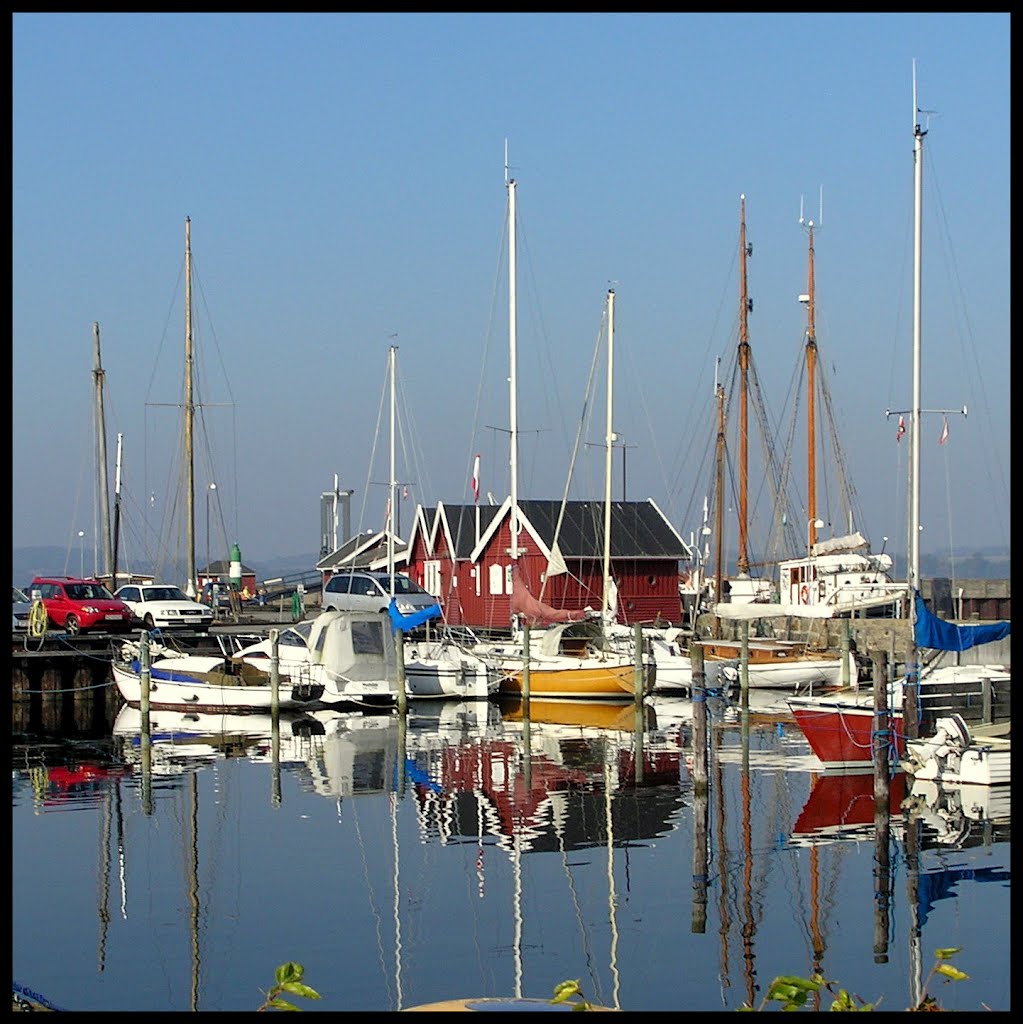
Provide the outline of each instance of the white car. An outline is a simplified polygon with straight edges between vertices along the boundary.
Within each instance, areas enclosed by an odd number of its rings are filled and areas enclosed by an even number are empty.
[[[178,586],[163,584],[122,585],[114,595],[130,607],[134,618],[148,629],[170,629],[174,628],[207,631],[212,623],[213,615],[211,608],[191,599]]]

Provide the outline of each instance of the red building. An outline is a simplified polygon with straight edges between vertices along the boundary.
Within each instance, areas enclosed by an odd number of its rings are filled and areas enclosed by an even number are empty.
[[[442,599],[448,624],[491,630],[509,630],[511,622],[512,567],[509,500],[500,506],[444,505],[417,508],[408,543],[405,565],[398,567]],[[519,501],[518,571],[532,594],[547,604],[560,608],[600,610],[603,602],[604,502]],[[617,587],[617,621],[628,624],[657,621],[681,623],[682,614],[679,584],[680,565],[692,557],[688,546],[653,501],[612,503],[611,512],[610,574]]]

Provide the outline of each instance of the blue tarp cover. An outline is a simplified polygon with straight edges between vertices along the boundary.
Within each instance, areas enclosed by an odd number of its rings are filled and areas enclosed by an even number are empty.
[[[914,641],[916,646],[945,651],[962,651],[977,645],[1002,639],[1010,634],[1010,622],[1002,622],[973,625],[959,625],[940,619],[929,611],[919,591],[915,591],[916,618],[914,632]]]
[[[407,616],[403,615],[397,609],[395,601],[392,597],[389,607],[389,614],[393,630],[401,629],[406,632],[410,631],[428,620],[441,615],[443,611],[438,603]]]

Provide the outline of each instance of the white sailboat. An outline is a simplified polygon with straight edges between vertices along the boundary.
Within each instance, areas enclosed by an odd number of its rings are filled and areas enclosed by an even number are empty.
[[[957,690],[986,679],[990,686],[1009,680],[1009,669],[1002,665],[934,665],[922,671],[919,662],[919,650],[959,652],[1009,635],[1009,622],[969,625],[960,625],[938,619],[926,607],[920,594],[920,474],[922,330],[922,186],[924,129],[919,122],[914,75],[914,276],[913,397],[909,417],[910,445],[909,472],[910,511],[907,586],[910,597],[910,643],[905,681],[894,680],[888,700],[891,711],[889,760],[895,761],[906,756],[906,729],[903,719],[903,696],[905,686],[917,693],[926,681],[952,680]],[[874,695],[867,690],[862,696],[845,696],[821,702],[792,697],[788,702],[799,725],[815,753],[827,768],[870,768],[872,764],[875,723]],[[942,727],[943,741],[936,745],[926,740],[916,746],[914,756],[901,762],[906,771],[925,770],[930,778],[942,778],[941,759],[955,772],[971,761],[969,732],[950,719]],[[996,772],[985,770],[986,782],[1008,781]],[[1008,757],[1008,738],[999,744],[1000,756]]]
[[[497,692],[500,676],[497,666],[468,650],[442,631],[439,635],[406,639],[403,646],[405,684],[407,695],[414,699],[485,699]],[[395,567],[394,536],[391,521],[396,504],[395,452],[396,380],[397,346],[391,345],[388,354],[388,369],[390,392],[390,467],[387,536],[387,571],[389,580],[391,621],[396,627],[413,629],[425,622],[428,632],[430,620],[443,614],[439,603],[432,609],[427,609],[409,618],[403,617],[395,605]]]
[[[522,575],[519,544],[517,389],[515,179],[507,179],[508,204],[509,270],[510,462],[511,489],[509,513],[510,539],[512,638],[509,643],[481,643],[477,648],[482,657],[497,658],[502,670],[500,694],[520,697],[525,691],[524,673],[528,659],[529,695],[539,697],[634,700],[637,674],[635,656],[617,651],[604,637],[603,614],[596,620],[595,636],[583,639],[569,654],[561,642],[569,619],[580,619],[580,613],[562,614],[531,594]],[[610,524],[610,468],[606,470],[604,537],[603,610],[607,608],[609,592]],[[609,290],[607,300],[609,348],[607,450],[610,463],[612,438],[610,411],[614,292]],[[643,659],[640,684],[647,689],[651,675],[648,659]],[[531,624],[528,650],[522,624]],[[533,631],[532,624],[547,626]]]

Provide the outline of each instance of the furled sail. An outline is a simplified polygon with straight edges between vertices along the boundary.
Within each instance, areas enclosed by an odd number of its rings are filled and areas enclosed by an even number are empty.
[[[852,533],[818,541],[813,548],[813,553],[818,556],[827,554],[846,553],[869,547],[869,543],[858,530]]]
[[[927,607],[919,591],[915,591],[915,613],[914,641],[917,646],[944,651],[962,651],[977,645],[1002,639],[1010,634],[1010,621],[971,625],[961,625],[943,620],[934,615]]]
[[[511,612],[521,616],[529,626],[580,621],[587,617],[587,612],[583,610],[558,609],[544,603],[533,596],[519,578],[519,574],[515,572],[511,598]]]

